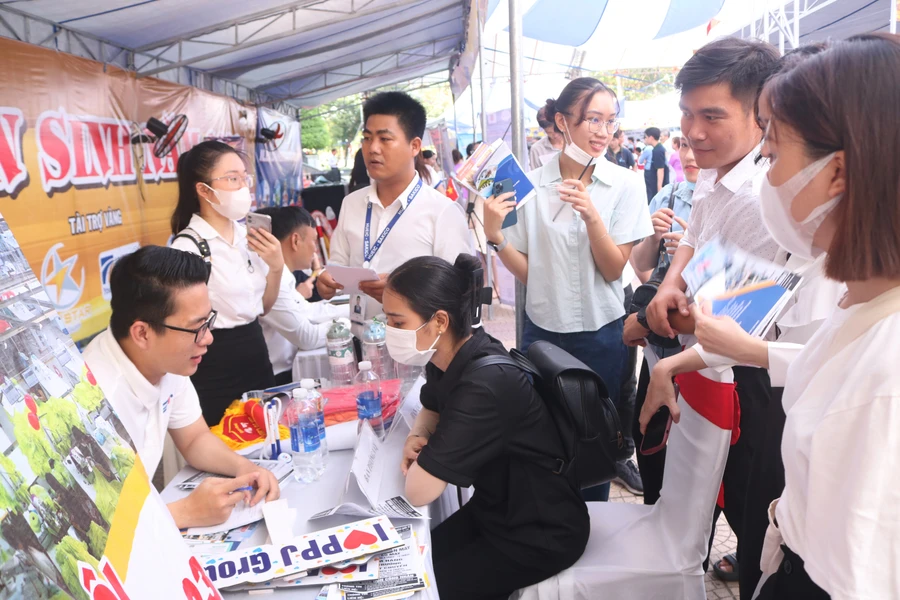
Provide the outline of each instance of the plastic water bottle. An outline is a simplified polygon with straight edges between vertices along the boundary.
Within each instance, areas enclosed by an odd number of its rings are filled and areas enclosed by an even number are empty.
[[[386,332],[385,323],[374,317],[364,330],[362,336],[362,348],[363,360],[371,363],[373,370],[382,381],[396,378],[396,371],[395,364],[388,351],[385,340]]]
[[[325,468],[324,459],[318,431],[318,411],[316,403],[309,398],[307,390],[301,388],[293,390],[293,401],[291,405],[291,452],[295,479],[305,483],[310,483],[319,479],[324,472]]]
[[[381,440],[384,436],[384,428],[382,412],[382,396],[379,377],[372,370],[372,365],[367,361],[359,362],[359,373],[356,378],[357,398],[357,409],[359,421],[359,425],[361,429],[363,421],[368,420],[375,433]]]
[[[335,320],[326,335],[328,359],[331,370],[332,380],[336,386],[351,385],[357,373],[351,332],[340,322]]]
[[[316,385],[314,379],[302,379],[300,383],[302,388],[306,390],[309,398],[316,403],[317,409],[317,423],[321,447],[324,460],[327,464],[328,450],[324,413],[325,401],[324,397],[316,389]]]

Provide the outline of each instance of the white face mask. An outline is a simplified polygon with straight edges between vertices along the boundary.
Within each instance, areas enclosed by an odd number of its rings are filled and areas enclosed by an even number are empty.
[[[237,221],[243,218],[249,213],[252,201],[249,187],[243,187],[239,190],[234,191],[218,190],[206,185],[212,191],[219,201],[218,204],[207,201],[220,215],[229,219]]]
[[[572,137],[569,132],[567,124],[564,117],[564,137],[565,147],[563,151],[565,155],[566,155],[577,163],[586,167],[594,160],[594,157],[575,144]]]
[[[386,328],[385,342],[389,353],[394,360],[402,364],[413,366],[425,366],[436,352],[436,345],[441,336],[440,334],[427,350],[421,351],[417,349],[417,332],[423,328],[432,319],[430,319],[414,330],[406,330],[388,326]]]
[[[766,177],[763,181],[760,192],[760,205],[763,222],[778,244],[793,255],[812,260],[823,251],[813,247],[813,238],[822,223],[840,201],[842,196],[838,195],[812,210],[809,216],[799,223],[792,217],[791,206],[798,195],[829,163],[836,154],[832,153],[806,167],[783,184],[776,187],[771,185]]]

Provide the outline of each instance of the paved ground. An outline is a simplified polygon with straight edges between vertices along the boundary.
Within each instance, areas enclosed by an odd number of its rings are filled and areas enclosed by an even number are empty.
[[[501,341],[508,348],[515,347],[515,316],[513,308],[502,305],[495,305],[493,319],[485,321],[485,329],[492,335]],[[711,564],[722,556],[735,551],[736,545],[736,540],[732,531],[723,516],[718,523],[712,550],[712,559]],[[729,599],[740,599],[737,583],[727,584],[720,581],[712,575],[711,566],[706,576],[706,590],[708,600]],[[643,499],[632,494],[627,490],[613,483],[610,493],[610,501],[619,502],[640,503]]]

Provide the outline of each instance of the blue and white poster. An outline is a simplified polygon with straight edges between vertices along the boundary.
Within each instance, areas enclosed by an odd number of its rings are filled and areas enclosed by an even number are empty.
[[[258,111],[257,149],[257,171],[258,181],[256,193],[257,207],[278,206],[287,206],[299,203],[302,186],[301,124],[297,120],[278,112],[260,107]]]

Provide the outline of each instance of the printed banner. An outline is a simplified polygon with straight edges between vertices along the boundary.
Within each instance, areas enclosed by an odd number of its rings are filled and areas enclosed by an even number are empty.
[[[294,205],[299,203],[302,184],[301,123],[275,111],[260,107],[258,111],[259,133],[257,137],[256,151],[258,180],[257,189],[257,207]],[[273,138],[268,140],[263,134],[261,129],[266,129]]]
[[[0,215],[0,265],[5,276],[0,280],[0,595],[41,600],[72,598],[80,600],[112,600],[221,598],[197,560],[190,556],[169,514],[150,482],[127,432],[69,338],[46,290],[40,285],[5,220]]]
[[[0,77],[5,82],[0,93],[0,209],[19,239],[25,255],[74,339],[83,341],[106,327],[109,316],[109,273],[116,258],[145,244],[165,244],[171,235],[169,222],[177,198],[176,167],[179,155],[204,139],[221,139],[247,152],[252,162],[256,114],[230,99],[192,88],[150,78],[136,79],[133,74],[99,63],[12,40],[0,39]],[[166,134],[158,136],[145,128],[151,116],[170,126]]]
[[[387,517],[380,517],[358,521],[342,526],[314,532],[301,536],[284,546],[264,545],[247,550],[241,550],[205,559],[204,567],[209,578],[218,589],[249,582],[258,583],[284,577],[371,554],[383,552],[405,544]]]

